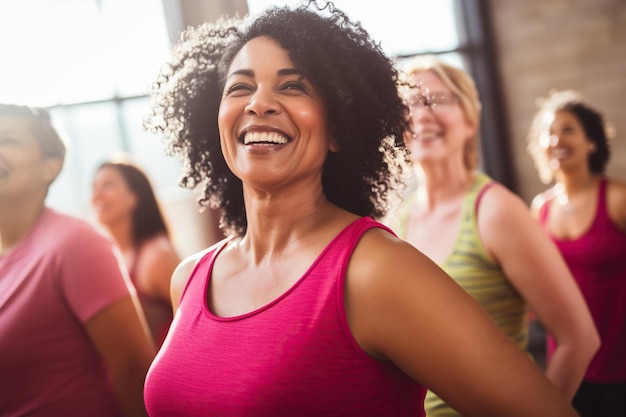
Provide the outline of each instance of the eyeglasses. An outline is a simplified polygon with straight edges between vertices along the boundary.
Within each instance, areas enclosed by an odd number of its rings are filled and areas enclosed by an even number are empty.
[[[423,109],[429,107],[431,111],[439,113],[448,111],[450,107],[458,103],[460,99],[455,94],[449,93],[434,93],[432,94],[417,94],[412,96],[407,100],[407,104],[412,110],[417,109]]]

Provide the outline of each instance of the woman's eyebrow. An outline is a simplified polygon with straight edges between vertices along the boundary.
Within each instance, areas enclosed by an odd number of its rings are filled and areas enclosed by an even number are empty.
[[[294,68],[285,68],[287,69],[282,69],[278,70],[277,74],[280,76],[288,75],[292,75],[294,74],[303,76],[303,72],[301,70]]]
[[[276,72],[280,76],[290,75],[294,74],[299,75],[303,75],[302,71],[298,69],[294,68],[284,68],[286,69],[281,69]],[[249,69],[240,69],[234,71],[228,75],[228,79],[229,78],[235,75],[241,75],[249,77],[254,77],[254,71]]]
[[[227,78],[229,78],[235,75],[243,75],[248,77],[252,77],[254,76],[254,72],[253,70],[245,69],[242,69],[234,71],[233,72],[229,74]]]

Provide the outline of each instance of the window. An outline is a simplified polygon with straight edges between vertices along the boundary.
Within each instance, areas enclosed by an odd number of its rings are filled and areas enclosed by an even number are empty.
[[[171,51],[161,0],[22,0],[0,2],[0,48],[3,52],[3,64],[0,70],[0,102],[48,107],[54,124],[65,137],[70,151],[60,176],[51,187],[47,203],[58,210],[84,215],[88,213],[91,182],[97,165],[114,153],[127,152],[145,169],[158,190],[179,190],[176,184],[181,170],[175,159],[165,156],[159,139],[142,130],[142,120],[148,109],[147,90]]]
[[[383,7],[381,2],[364,2],[360,0],[332,0],[335,5],[349,16],[351,20],[360,21],[363,26],[374,40],[380,42],[383,49],[388,55],[396,57],[408,56],[427,52],[438,53],[454,51],[459,47],[459,40],[453,0],[386,0]],[[270,5],[299,5],[302,0],[248,0],[248,6],[251,14],[260,12]]]

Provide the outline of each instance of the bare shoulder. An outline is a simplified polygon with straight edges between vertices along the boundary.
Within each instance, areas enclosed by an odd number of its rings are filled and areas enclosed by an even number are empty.
[[[484,192],[478,211],[479,224],[484,223],[498,225],[522,218],[525,222],[529,218],[528,214],[529,208],[526,202],[518,195],[514,193],[501,184],[495,183]]]
[[[429,260],[421,252],[408,243],[383,229],[375,228],[366,232],[355,249],[350,262],[349,271],[358,272],[360,277],[365,277],[370,282],[388,274],[379,274],[376,272],[390,271],[396,268],[400,269],[419,262]]]
[[[170,240],[164,235],[158,235],[148,240],[142,245],[140,262],[146,261],[150,264],[159,264],[175,262],[177,265],[180,261],[180,258],[175,248]]]
[[[626,199],[626,182],[621,180],[609,179],[607,183],[607,193],[608,193],[617,198]]]
[[[531,200],[530,207],[530,213],[534,218],[538,218],[540,208],[549,201],[553,198],[553,190],[554,189],[550,188],[538,194]]]
[[[430,268],[439,269],[433,262],[413,246],[379,227],[366,232],[359,242],[351,257],[347,272],[347,287],[361,290],[369,294],[382,295],[391,291],[401,291],[405,281],[420,281]]]
[[[615,221],[619,228],[626,231],[626,182],[623,181],[610,179],[607,184],[607,203],[609,214],[613,221]]]
[[[197,265],[199,261],[209,253],[217,249],[221,242],[218,242],[210,247],[189,256],[182,260],[175,269],[172,275],[170,286],[170,295],[173,307],[175,312],[179,302],[183,291],[186,286],[191,274]]]
[[[373,229],[366,232],[359,242],[351,257],[346,275],[345,294],[346,312],[352,334],[362,348],[370,355],[383,359],[393,359],[395,351],[402,342],[397,336],[415,331],[420,334],[431,322],[423,319],[429,315],[428,311],[437,311],[435,305],[442,301],[441,294],[447,291],[443,289],[451,286],[458,287],[435,263],[410,244],[381,229]]]
[[[145,247],[158,250],[173,250],[173,244],[167,236],[163,234],[159,234],[147,240],[144,244]]]
[[[484,248],[492,259],[499,264],[511,255],[508,251],[515,251],[515,247],[521,244],[531,244],[542,233],[538,224],[533,217],[526,202],[519,196],[500,184],[491,187],[486,191],[479,205],[477,216],[477,223],[479,236]]]

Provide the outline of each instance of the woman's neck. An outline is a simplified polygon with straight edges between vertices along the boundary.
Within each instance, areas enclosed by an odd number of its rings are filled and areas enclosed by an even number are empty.
[[[600,181],[601,175],[594,175],[587,170],[585,171],[580,171],[568,173],[562,172],[557,172],[555,175],[556,186],[557,190],[571,196],[586,191],[595,186]]]
[[[259,260],[266,256],[285,251],[310,239],[312,235],[321,229],[321,225],[326,224],[328,219],[336,219],[340,217],[332,214],[342,210],[327,200],[323,193],[311,193],[307,195],[293,196],[288,195],[259,198],[248,192],[244,192],[246,202],[247,224],[247,230],[245,235],[239,243],[244,250],[252,252],[254,259]]]
[[[120,249],[124,253],[129,252],[135,250],[135,244],[133,235],[132,230],[132,224],[130,220],[123,220],[105,226],[109,233],[113,238]]]
[[[20,204],[13,201],[6,204],[0,204],[0,255],[4,254],[17,245],[31,230],[44,212],[45,208],[44,201],[42,200],[36,204]]]
[[[457,164],[424,164],[416,166],[416,174],[418,181],[418,197],[422,199],[421,204],[427,209],[434,209],[437,205],[446,203],[457,199],[466,193],[474,179],[475,174],[469,171],[464,167]]]

